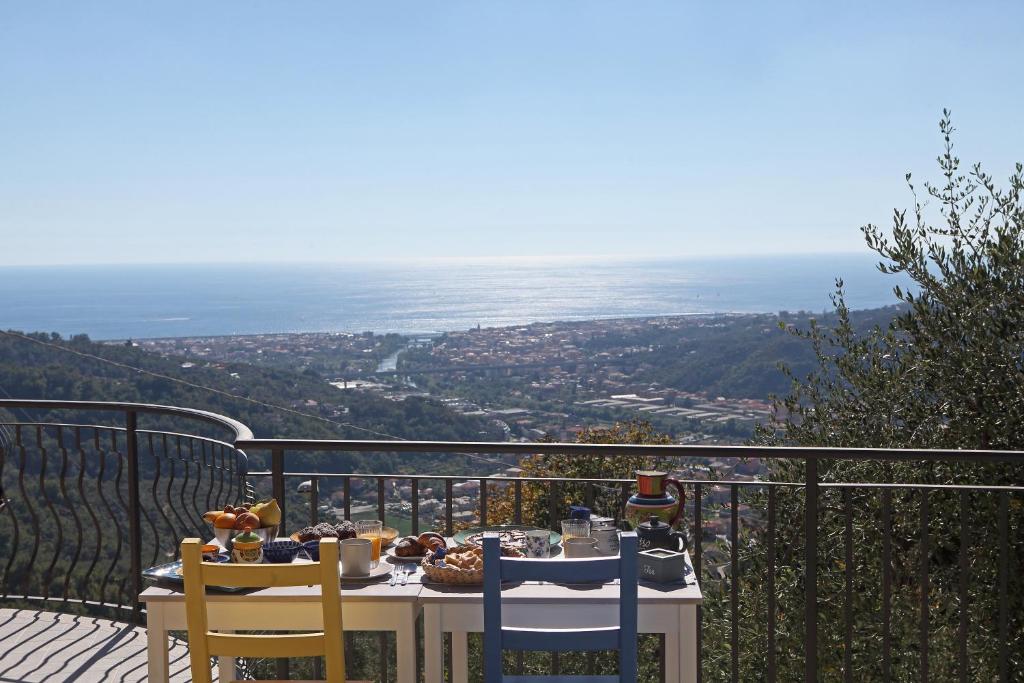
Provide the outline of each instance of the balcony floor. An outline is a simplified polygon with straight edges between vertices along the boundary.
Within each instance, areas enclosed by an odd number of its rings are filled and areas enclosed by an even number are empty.
[[[123,623],[96,618],[22,609],[0,609],[0,682],[55,682],[63,681],[132,683],[147,681],[146,629]],[[169,655],[172,682],[191,681],[187,648],[184,641],[176,641]]]

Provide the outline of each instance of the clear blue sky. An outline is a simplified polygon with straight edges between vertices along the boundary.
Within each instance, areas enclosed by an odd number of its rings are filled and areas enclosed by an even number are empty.
[[[953,109],[962,158],[982,161],[1001,178],[1023,154],[1024,2],[881,3],[563,2],[54,2],[5,0],[0,9],[0,264],[119,262],[334,260],[392,257],[579,255],[668,256],[864,250],[857,227],[868,221],[887,223],[893,207],[909,203],[902,174],[934,175],[934,158],[940,150],[936,122],[944,105]]]

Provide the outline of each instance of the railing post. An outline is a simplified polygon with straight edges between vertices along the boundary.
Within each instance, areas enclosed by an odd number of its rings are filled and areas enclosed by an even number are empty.
[[[272,495],[276,499],[281,510],[281,522],[280,529],[284,530],[288,528],[286,522],[286,504],[284,474],[284,451],[280,449],[274,449],[272,452],[271,473],[272,477]]]
[[[276,499],[281,510],[281,520],[279,531],[287,529],[286,514],[286,504],[284,470],[284,451],[280,449],[272,449],[271,465],[272,495]],[[275,663],[276,677],[283,680],[288,679],[290,674],[289,660],[284,658],[278,658]]]
[[[141,512],[139,490],[139,474],[137,432],[137,413],[130,409],[126,414],[126,454],[128,463],[129,542],[131,574],[130,586],[134,595],[132,605],[132,621],[137,624],[142,624],[141,604],[139,598],[143,588],[141,561]]]
[[[817,683],[817,593],[816,578],[817,556],[818,506],[819,485],[817,459],[813,456],[806,458],[805,545],[805,565],[804,569],[805,595],[805,683]]]
[[[318,522],[319,492],[319,477],[311,477],[310,502],[310,525],[315,526]],[[315,661],[319,662],[319,658]]]

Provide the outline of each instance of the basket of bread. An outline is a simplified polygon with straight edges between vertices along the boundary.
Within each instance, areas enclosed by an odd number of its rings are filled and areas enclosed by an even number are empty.
[[[459,585],[483,584],[483,547],[469,545],[462,545],[452,548],[434,547],[428,552],[421,565],[428,579],[435,582]],[[523,557],[522,552],[511,547],[501,546],[501,554],[506,557]]]

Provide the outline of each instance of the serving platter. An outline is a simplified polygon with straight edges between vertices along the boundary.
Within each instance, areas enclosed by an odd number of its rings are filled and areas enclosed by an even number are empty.
[[[182,560],[177,561],[149,568],[141,572],[144,578],[154,581],[163,581],[183,586],[182,565]],[[368,575],[355,577],[341,576],[341,583],[363,582],[379,580],[390,575],[394,568],[392,564],[381,561],[376,568],[371,569]],[[253,589],[250,587],[227,587],[211,585],[207,587],[218,591],[234,593]],[[230,556],[226,554],[219,554],[215,562],[222,563],[230,562]],[[297,564],[310,563],[311,559],[297,558],[292,563]]]
[[[148,568],[141,573],[143,577],[152,581],[173,583],[182,586],[184,582],[182,574],[182,561],[178,560],[173,562]],[[208,586],[208,588],[224,592],[229,592],[233,593],[245,591],[251,589],[244,587],[236,587]],[[221,563],[225,563],[230,561],[230,557],[227,553],[222,553],[217,556],[216,562]]]
[[[545,530],[535,526],[523,525],[497,525],[491,526],[476,527],[458,532],[452,538],[457,545],[467,544],[480,546],[482,542],[483,534],[487,532],[496,532],[500,534],[502,547],[510,547],[520,550],[525,550],[525,536],[527,531]],[[561,534],[549,530],[549,542],[552,547],[561,543]]]

